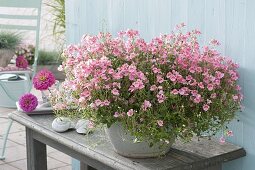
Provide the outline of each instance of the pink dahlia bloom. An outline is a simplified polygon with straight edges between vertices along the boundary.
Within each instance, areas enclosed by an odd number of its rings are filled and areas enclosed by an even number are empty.
[[[42,69],[44,70],[39,71],[35,76],[33,79],[33,83],[34,87],[38,90],[46,90],[54,84],[56,80],[55,81],[55,77],[53,73],[46,69]]]
[[[37,97],[30,93],[23,95],[19,100],[19,104],[21,109],[26,112],[30,112],[34,110],[37,107],[38,103]]]
[[[16,65],[18,68],[22,68],[26,69],[28,66],[28,62],[25,57],[21,55],[22,56],[18,56],[16,59]]]

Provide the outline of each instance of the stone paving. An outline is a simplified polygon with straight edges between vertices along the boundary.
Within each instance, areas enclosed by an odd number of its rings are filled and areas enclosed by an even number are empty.
[[[27,170],[26,165],[26,155],[25,134],[25,130],[24,126],[14,122],[11,128],[10,133],[8,139],[6,151],[6,159],[4,160],[0,160],[0,170]],[[70,170],[72,169],[71,164],[71,157],[52,148],[47,146],[47,153],[48,169],[51,170]],[[0,106],[0,117],[4,117],[7,119],[1,118],[0,119],[0,152],[2,148],[2,136],[5,132],[5,130],[8,124],[8,113],[9,113],[14,110],[13,109],[1,108]]]

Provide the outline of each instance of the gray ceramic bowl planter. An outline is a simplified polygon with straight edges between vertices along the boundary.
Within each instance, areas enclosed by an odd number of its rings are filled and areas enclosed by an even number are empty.
[[[134,143],[134,137],[133,137],[122,127],[121,123],[114,123],[110,128],[106,128],[106,133],[108,136],[115,151],[116,152],[121,155],[127,157],[138,158],[157,157],[166,154],[170,149],[175,140],[175,138],[174,138],[167,144],[161,145],[160,143],[156,144],[151,147],[149,146],[148,142],[142,141],[144,142],[138,142]]]

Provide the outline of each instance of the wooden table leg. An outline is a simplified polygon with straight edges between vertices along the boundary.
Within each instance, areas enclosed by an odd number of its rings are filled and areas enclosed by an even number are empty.
[[[80,161],[80,170],[96,170],[96,169]]]
[[[26,136],[27,162],[27,169],[30,170],[47,170],[47,159],[46,146],[45,144],[38,141],[33,138],[33,130],[26,128]]]

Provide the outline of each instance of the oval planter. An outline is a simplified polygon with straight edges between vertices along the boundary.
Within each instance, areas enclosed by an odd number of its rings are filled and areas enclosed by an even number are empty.
[[[139,158],[157,157],[166,154],[170,149],[175,140],[174,138],[167,144],[161,145],[160,143],[156,144],[154,144],[151,148],[148,143],[149,142],[138,142],[134,143],[134,137],[131,136],[130,133],[125,130],[124,129],[120,123],[114,123],[110,128],[106,128],[106,133],[108,136],[115,151],[116,152],[121,155],[126,157]]]

